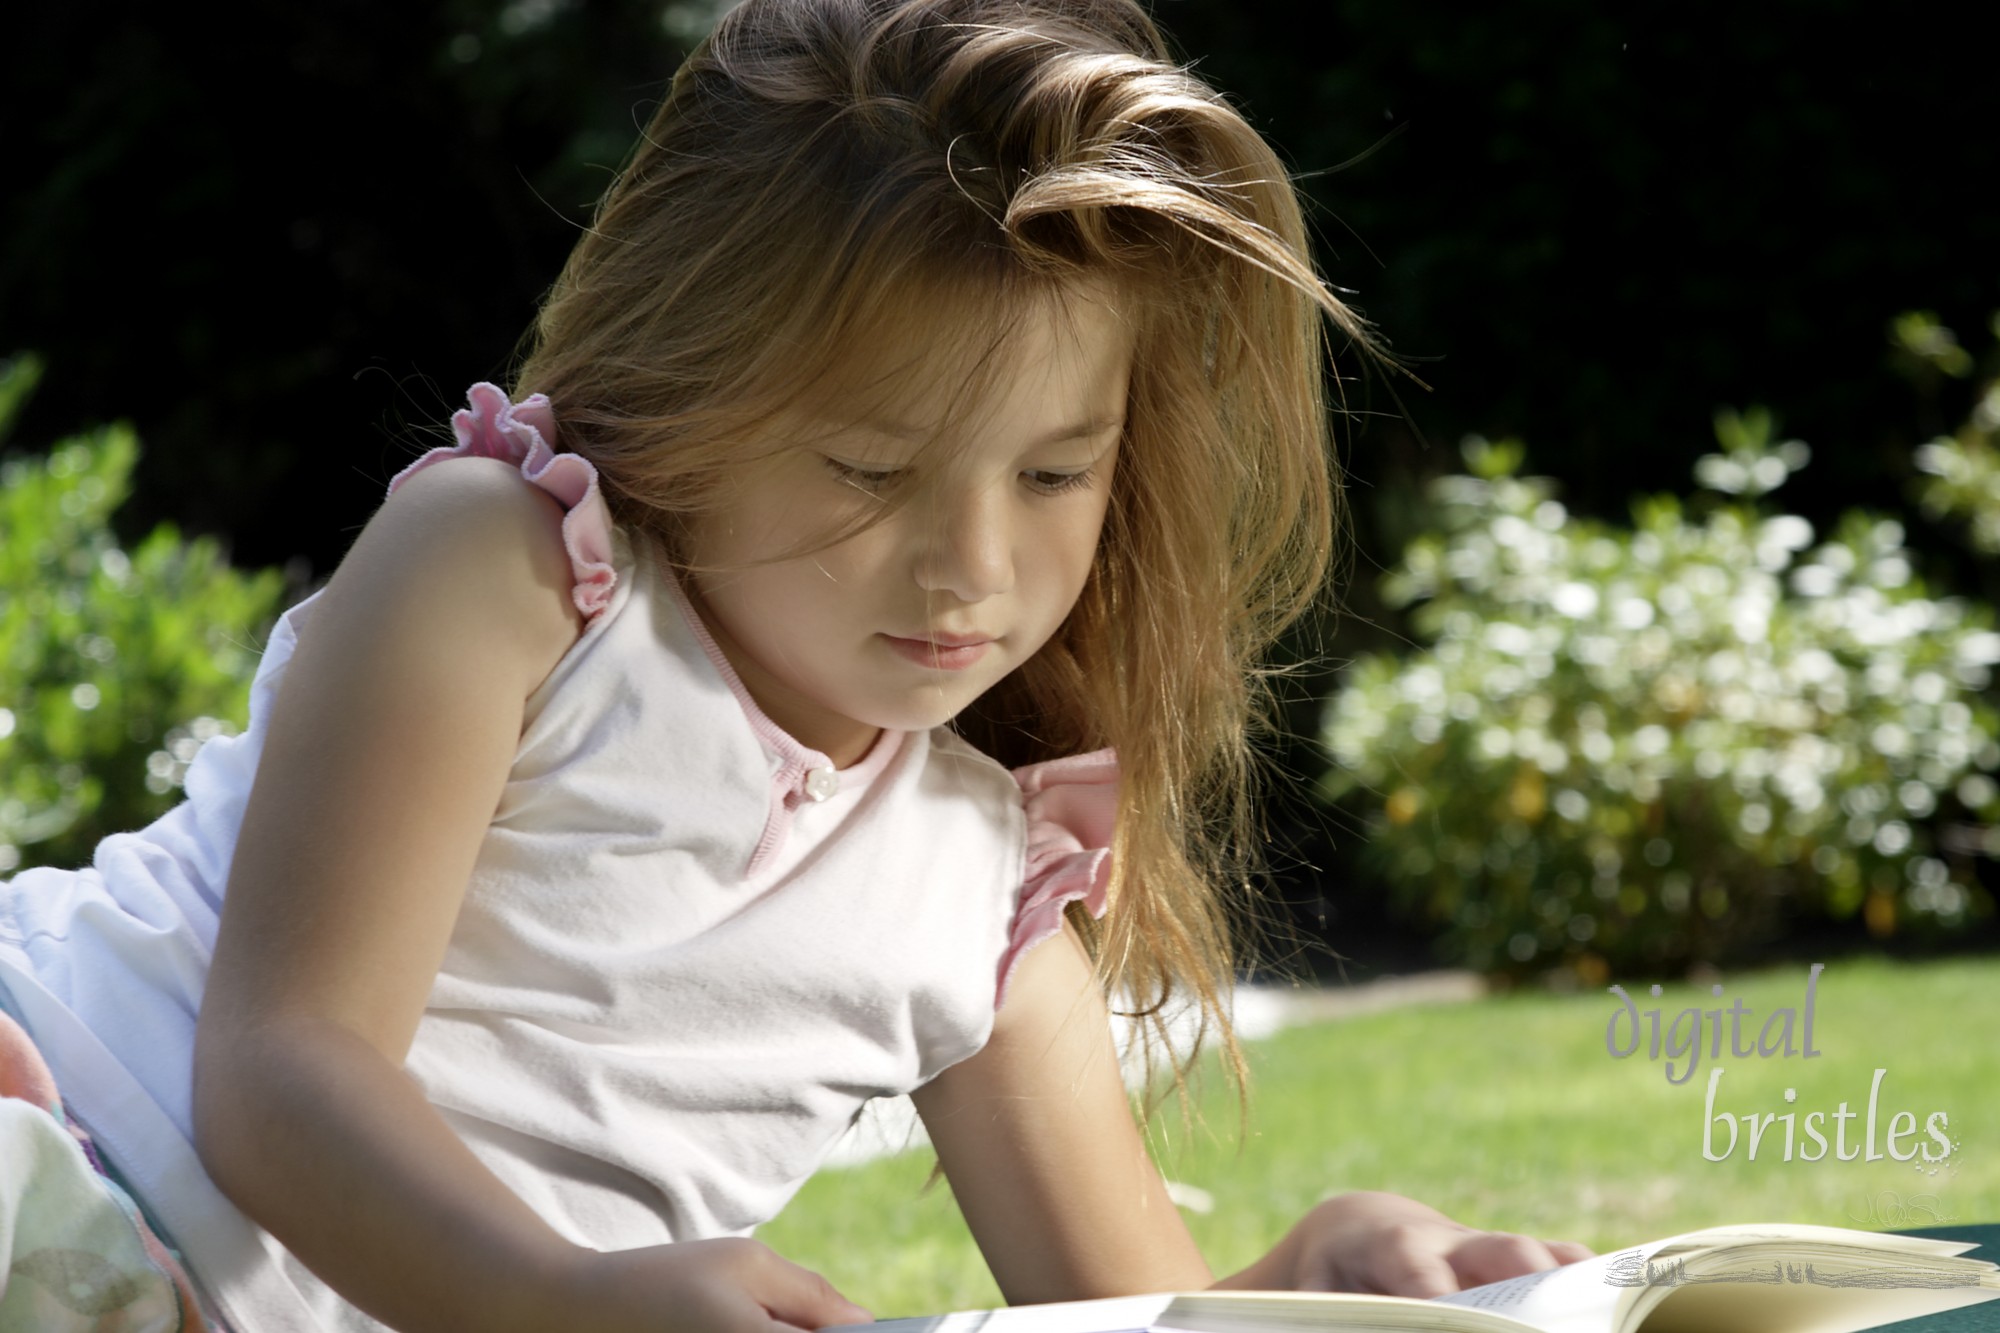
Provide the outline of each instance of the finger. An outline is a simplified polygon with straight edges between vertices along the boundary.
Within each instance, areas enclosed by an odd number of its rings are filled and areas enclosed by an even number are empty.
[[[1385,1295],[1424,1299],[1450,1294],[1460,1289],[1460,1283],[1452,1267],[1443,1257],[1433,1253],[1409,1253],[1385,1260],[1378,1270],[1379,1281],[1371,1287]]]
[[[1392,1226],[1383,1230],[1378,1244],[1368,1258],[1355,1286],[1359,1291],[1422,1299],[1453,1293],[1461,1288],[1459,1279],[1438,1245],[1426,1242],[1424,1229]]]
[[[1546,1243],[1550,1251],[1560,1263],[1566,1264],[1596,1257],[1595,1252],[1585,1245],[1571,1241],[1551,1241]]]
[[[776,1323],[809,1330],[830,1326],[873,1322],[873,1314],[843,1297],[825,1277],[767,1250],[763,1252],[749,1283],[749,1293],[762,1305]]]
[[[1538,1240],[1510,1233],[1484,1232],[1463,1241],[1452,1250],[1448,1262],[1459,1280],[1466,1287],[1478,1286],[1560,1266],[1561,1261],[1552,1254],[1549,1246]]]

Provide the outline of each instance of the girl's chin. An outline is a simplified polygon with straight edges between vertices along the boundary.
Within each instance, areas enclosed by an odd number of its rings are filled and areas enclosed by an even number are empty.
[[[975,682],[959,677],[947,677],[930,689],[920,687],[909,692],[894,705],[874,714],[870,719],[872,725],[899,731],[924,731],[947,724],[970,705],[992,682]]]

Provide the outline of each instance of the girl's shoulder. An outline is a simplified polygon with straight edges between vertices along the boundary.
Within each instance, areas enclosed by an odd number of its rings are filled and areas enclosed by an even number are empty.
[[[495,386],[481,382],[468,391],[468,405],[451,418],[456,445],[431,450],[399,472],[328,590],[416,629],[449,636],[468,633],[483,643],[501,642],[511,662],[486,665],[523,670],[531,686],[543,679],[609,603],[614,584],[612,527],[593,466],[580,456],[553,452],[554,420],[546,399],[537,394],[517,405]]]
[[[582,633],[587,618],[574,602],[575,573],[562,533],[566,512],[555,498],[521,480],[518,470],[497,459],[469,457],[410,476],[380,506],[326,590],[348,604],[410,631],[504,650],[514,662],[482,662],[484,669],[519,670],[530,689],[546,675]]]
[[[471,459],[492,460],[483,471],[512,473],[532,491],[547,497],[562,511],[557,531],[573,578],[571,600],[586,620],[599,616],[608,605],[617,580],[613,565],[613,527],[594,464],[578,454],[554,452],[556,426],[551,403],[539,392],[516,404],[494,384],[480,381],[467,391],[468,406],[453,413],[451,422],[456,444],[430,450],[396,475],[387,486],[392,497],[402,486],[443,463]]]
[[[448,646],[479,644],[480,671],[517,680],[526,696],[548,675],[611,597],[611,532],[593,466],[579,456],[554,454],[549,445],[555,426],[546,399],[538,395],[516,406],[495,386],[481,382],[468,392],[468,405],[451,418],[456,445],[428,451],[389,481],[388,494],[326,589],[330,599],[388,632]]]

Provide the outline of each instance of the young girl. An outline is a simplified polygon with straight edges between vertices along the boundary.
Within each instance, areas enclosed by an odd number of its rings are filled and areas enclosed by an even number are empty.
[[[753,1330],[865,1320],[825,1282],[746,1238],[784,1204],[871,1097],[912,1093],[958,1201],[1009,1301],[1044,1301],[1212,1283],[1135,1130],[1109,1039],[1105,996],[1202,1007],[1229,1051],[1227,887],[1241,883],[1258,656],[1318,591],[1332,542],[1320,318],[1366,346],[1366,330],[1313,274],[1296,199],[1273,152],[1220,97],[1171,61],[1157,29],[1131,0],[746,0],[690,58],[545,303],[513,400],[478,384],[447,448],[406,468],[328,586],[279,622],[253,687],[250,730],[200,752],[182,805],[143,832],[106,839],[85,871],[28,871],[0,889],[2,1249],[12,1265],[0,1318],[7,1328],[227,1326],[234,1329]],[[1579,1258],[1580,1248],[1470,1230],[1398,1196],[1349,1193],[1321,1206],[1231,1285],[1435,1293]]]

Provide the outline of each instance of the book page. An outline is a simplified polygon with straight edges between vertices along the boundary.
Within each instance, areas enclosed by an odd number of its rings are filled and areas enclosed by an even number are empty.
[[[1634,1288],[1612,1282],[1612,1275],[1642,1265],[1671,1241],[1661,1240],[1436,1298],[1435,1302],[1488,1310],[1531,1324],[1547,1333],[1613,1333],[1617,1326],[1621,1300],[1632,1300]]]
[[[1144,1333],[1171,1303],[1169,1295],[1145,1295],[1134,1297],[968,1311],[881,1321],[871,1325],[842,1326],[879,1333]]]
[[[1643,1333],[1849,1333],[1990,1301],[2000,1294],[1992,1289],[1872,1289],[1860,1287],[1770,1286],[1742,1283],[1686,1287],[1669,1293],[1641,1325]]]
[[[1791,1243],[1812,1242],[1837,1245],[1854,1245],[1877,1253],[1918,1257],[1951,1257],[1978,1247],[1976,1243],[1882,1233],[1807,1224],[1742,1224],[1711,1227],[1669,1238],[1661,1244],[1679,1249],[1724,1248],[1769,1242]]]
[[[1323,1293],[1210,1291],[1021,1306],[851,1326],[854,1333],[1419,1333],[1535,1333],[1534,1328],[1495,1313],[1468,1309],[1442,1309],[1430,1301],[1350,1293]]]
[[[1972,1244],[1811,1226],[1725,1226],[1668,1237],[1594,1258],[1425,1301],[1350,1294],[1210,1292],[1113,1298],[886,1321],[857,1329],[856,1333],[1217,1333],[1331,1333],[1335,1330],[1458,1330],[1462,1333],[1603,1333],[1643,1327],[1644,1333],[1834,1333],[1993,1298],[2000,1286],[1979,1284],[1980,1269],[1993,1279],[1991,1266],[1952,1259]],[[1960,1285],[1966,1274],[1954,1274],[1948,1289],[1883,1291],[1856,1286],[1839,1273],[1870,1253],[1889,1262],[1889,1271],[1918,1281],[1942,1261],[1971,1270],[1971,1288]],[[1777,1282],[1751,1277],[1747,1265],[1769,1266],[1774,1241],[1780,1258],[1799,1256],[1802,1278],[1810,1278],[1804,1260],[1818,1259],[1827,1281]],[[1851,1247],[1844,1256],[1826,1247]]]
[[[1776,1242],[1786,1247],[1853,1246],[1921,1268],[1923,1260],[1949,1258],[1975,1247],[1968,1243],[1868,1233],[1819,1226],[1748,1225],[1717,1227],[1656,1240],[1569,1265],[1437,1298],[1438,1302],[1492,1310],[1551,1333],[1612,1333],[1629,1326],[1643,1327],[1647,1333],[1724,1333],[1724,1329],[1758,1333],[1833,1333],[1990,1299],[1977,1293],[1843,1292],[1804,1293],[1797,1287],[1766,1300],[1757,1287],[1731,1281],[1726,1292],[1713,1285],[1700,1294],[1677,1290],[1681,1280],[1670,1271],[1691,1261],[1714,1260]]]

